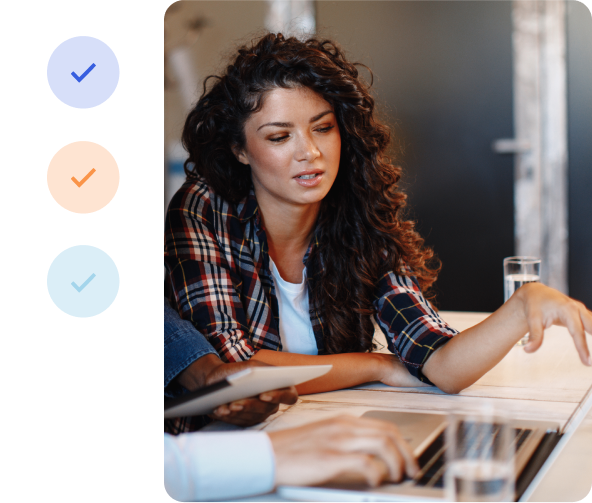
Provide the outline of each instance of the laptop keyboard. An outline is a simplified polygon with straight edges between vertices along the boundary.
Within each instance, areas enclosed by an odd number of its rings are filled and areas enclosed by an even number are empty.
[[[416,486],[443,488],[444,457],[445,447],[444,430],[429,446],[418,459],[418,463],[420,467],[420,472],[416,479]]]
[[[443,431],[428,447],[419,458],[418,461],[420,468],[420,472],[414,481],[416,485],[424,487],[443,488],[444,484],[445,458],[445,439]],[[518,453],[524,442],[533,430],[529,429],[520,429],[514,428],[515,438],[515,452]]]

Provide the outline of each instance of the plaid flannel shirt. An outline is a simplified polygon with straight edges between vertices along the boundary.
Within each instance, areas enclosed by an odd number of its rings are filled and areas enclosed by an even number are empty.
[[[181,317],[190,321],[208,340],[218,352],[223,361],[232,362],[250,359],[259,349],[282,350],[278,320],[278,306],[273,279],[270,270],[267,240],[254,191],[237,205],[229,203],[213,192],[202,178],[185,183],[172,199],[166,216],[165,247],[165,262],[177,307]],[[377,312],[376,320],[386,336],[389,350],[395,353],[411,374],[426,382],[430,382],[421,372],[422,367],[432,353],[458,332],[443,321],[423,295],[414,277],[387,272],[376,285],[375,305]],[[311,321],[319,353],[323,354],[323,320],[312,313]],[[309,258],[310,252],[316,244],[314,237],[304,258],[308,281],[314,281],[317,267]],[[193,361],[190,355],[184,355],[183,365],[187,366]]]

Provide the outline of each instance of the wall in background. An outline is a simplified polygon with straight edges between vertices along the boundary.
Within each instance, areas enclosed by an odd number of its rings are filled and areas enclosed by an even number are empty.
[[[512,138],[512,77],[511,2],[349,1],[345,2],[317,1],[317,25],[321,35],[334,37],[354,59],[368,65],[375,73],[375,95],[385,121],[391,126],[396,143],[404,147],[402,154],[395,153],[404,170],[404,185],[409,195],[409,216],[418,222],[418,228],[444,264],[437,286],[439,308],[452,310],[493,311],[503,303],[502,258],[513,254],[513,157],[492,153],[491,142],[496,138]],[[588,86],[592,79],[592,20],[584,5],[571,1],[568,10],[569,157],[570,183],[570,293],[592,307],[592,226],[587,222],[592,213],[592,199],[589,195],[592,173],[592,144],[589,140],[592,123],[592,94]],[[204,16],[206,24],[191,52],[200,79],[223,68],[228,54],[240,43],[262,32],[267,6],[264,1],[182,2],[173,5],[166,17],[167,44],[174,45],[194,17]],[[179,137],[186,114],[175,87],[165,89],[165,143],[170,146]]]
[[[185,158],[185,153],[180,144],[181,133],[188,110],[186,101],[183,96],[180,82],[170,58],[171,52],[182,45],[189,43],[188,62],[196,76],[195,81],[199,83],[195,88],[193,97],[188,98],[190,103],[195,103],[201,94],[203,79],[209,75],[220,73],[227,62],[229,53],[239,45],[263,33],[265,17],[268,9],[266,1],[180,1],[170,6],[165,17],[165,89],[164,93],[165,111],[164,137],[165,151],[165,210],[171,197],[183,182],[185,177],[182,165]],[[203,21],[203,26],[197,30],[197,36],[188,36],[189,28],[199,20]]]
[[[568,126],[569,218],[569,281],[570,295],[592,308],[592,17],[590,11],[581,2],[569,1],[567,11]]]
[[[417,221],[420,232],[442,261],[443,267],[436,286],[438,307],[450,310],[493,311],[503,303],[502,258],[513,254],[513,156],[495,154],[491,149],[492,140],[513,136],[512,87],[511,2],[355,2],[318,2],[318,26],[341,42],[355,58],[369,65],[375,74],[375,88],[379,105],[384,108],[396,139],[403,145],[404,184],[409,195],[409,216]]]
[[[199,35],[191,47],[192,64],[197,71],[200,82],[207,76],[223,69],[228,58],[223,57],[238,45],[255,36],[263,30],[267,6],[265,1],[184,1],[173,4],[167,11],[165,18],[165,47],[174,47],[182,43],[190,24],[201,17],[206,23],[199,31]],[[169,143],[180,137],[186,113],[181,102],[175,82],[165,88],[165,141]],[[195,90],[195,102],[200,97],[201,86]],[[168,79],[174,78],[169,69],[167,70]]]

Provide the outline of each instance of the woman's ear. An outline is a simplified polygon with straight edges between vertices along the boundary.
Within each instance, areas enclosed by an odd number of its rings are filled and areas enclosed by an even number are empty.
[[[231,149],[233,153],[239,162],[243,164],[248,165],[250,164],[246,155],[243,150],[241,150],[236,146],[232,146]]]

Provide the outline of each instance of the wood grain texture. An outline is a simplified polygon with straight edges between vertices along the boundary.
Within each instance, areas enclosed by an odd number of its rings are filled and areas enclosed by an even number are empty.
[[[536,256],[542,259],[541,281],[567,294],[567,113],[565,0],[541,0],[531,1],[515,0],[513,4],[514,107],[515,134],[517,141],[530,145],[530,149],[515,153],[515,243],[516,255]]]
[[[491,402],[502,410],[520,414],[520,418],[547,419],[544,414],[555,414],[566,419],[576,406],[574,402],[560,402],[502,397],[489,397],[465,395],[450,395],[442,393],[427,394],[421,393],[387,393],[370,390],[343,390],[334,392],[312,395],[301,396],[302,404],[323,403],[332,403],[364,405],[375,407],[387,408],[393,410],[407,410],[415,412],[446,413],[458,410],[475,409],[487,402]]]
[[[529,142],[531,149],[515,155],[514,184],[515,250],[516,255],[542,256],[541,190],[541,127],[542,116],[541,103],[540,14],[541,7],[539,1],[514,1],[512,15],[513,19],[514,103],[514,124],[516,140]]]

